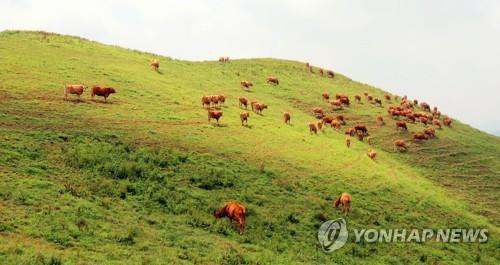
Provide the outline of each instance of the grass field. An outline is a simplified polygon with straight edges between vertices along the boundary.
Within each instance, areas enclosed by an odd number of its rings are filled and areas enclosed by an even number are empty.
[[[380,264],[498,264],[500,257],[499,223],[500,139],[454,120],[452,128],[437,129],[437,138],[420,144],[412,143],[408,152],[394,152],[391,141],[398,138],[410,139],[411,133],[424,129],[422,124],[410,124],[409,133],[398,132],[385,107],[399,103],[385,101],[382,108],[363,101],[335,112],[346,115],[348,125],[367,124],[374,141],[373,147],[354,139],[350,150],[345,146],[343,130],[325,129],[317,135],[309,135],[307,123],[315,120],[309,110],[317,105],[332,111],[321,98],[322,91],[352,95],[367,92],[381,98],[385,91],[352,80],[340,74],[331,79],[307,72],[303,62],[272,59],[240,59],[224,64],[214,61],[190,62],[102,44],[75,37],[29,32],[4,31],[0,36],[0,264]],[[488,228],[488,243],[350,243],[330,254],[324,253],[316,239],[317,228],[326,220],[341,217],[340,212],[332,208],[332,202],[343,190],[353,195],[353,212],[346,218],[349,228]],[[100,99],[92,101],[87,90],[81,100],[63,101],[63,86],[68,83],[107,84],[117,89],[106,104]],[[249,210],[246,233],[240,236],[227,219],[215,220],[211,212],[230,200],[241,202]],[[207,111],[201,107],[201,95],[222,94],[227,98],[220,127],[207,123]],[[251,114],[248,127],[240,126],[238,97],[243,95],[267,103],[270,107],[261,115]],[[267,85],[264,78],[270,74],[280,78],[280,86]],[[238,84],[242,80],[250,80],[255,84],[250,92],[243,91]],[[151,71],[149,60],[160,57],[160,73]],[[290,127],[282,122],[282,111],[293,113]],[[378,151],[378,156],[373,162],[365,154],[370,147]],[[377,115],[383,115],[387,125],[379,127],[374,120]]]

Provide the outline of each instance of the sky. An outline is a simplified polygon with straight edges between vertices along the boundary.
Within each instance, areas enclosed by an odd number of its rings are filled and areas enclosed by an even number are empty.
[[[421,0],[417,1],[379,0],[301,0],[214,0],[210,1],[198,0],[159,1],[103,0],[69,1],[43,0],[1,0],[0,5],[0,29],[39,30],[75,35],[102,42],[151,52],[180,59],[195,60],[214,60],[221,56],[236,58],[270,57],[303,61],[344,74],[355,80],[370,84],[388,91],[437,105],[442,112],[482,130],[500,136],[500,1],[466,0]]]

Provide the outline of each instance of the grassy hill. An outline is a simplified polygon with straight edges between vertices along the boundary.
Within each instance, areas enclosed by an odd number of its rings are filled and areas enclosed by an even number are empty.
[[[391,141],[398,138],[410,139],[411,133],[424,129],[422,124],[409,124],[409,133],[398,132],[386,111],[387,106],[399,104],[394,100],[379,108],[364,101],[336,112],[346,115],[348,125],[362,123],[368,126],[374,141],[372,146],[354,139],[350,150],[345,146],[343,130],[325,129],[317,135],[309,135],[307,123],[315,120],[309,110],[317,105],[332,111],[321,98],[322,91],[352,95],[368,92],[380,98],[386,92],[338,74],[332,79],[307,72],[302,62],[271,59],[242,59],[223,64],[215,61],[189,62],[57,34],[5,31],[0,37],[0,264],[158,264],[402,264],[417,263],[440,264],[498,264],[500,242],[498,238],[499,215],[500,139],[456,121],[451,128],[437,129],[437,138],[420,144],[412,143],[408,152],[394,152]],[[332,202],[343,190],[353,195],[353,212],[346,218],[349,228],[488,228],[490,237],[488,243],[350,243],[330,254],[323,253],[316,239],[317,229],[324,220],[341,217],[340,212],[332,209]],[[63,100],[63,85],[68,83],[107,84],[117,89],[106,105],[101,99],[92,102],[87,90],[81,102]],[[215,220],[211,213],[230,199],[247,205],[249,211],[246,234],[240,236],[227,219]],[[207,122],[207,112],[200,104],[201,95],[222,94],[227,96],[220,127]],[[269,104],[262,116],[251,113],[248,127],[240,126],[238,97],[243,95]],[[149,62],[152,57],[161,58],[160,74],[151,70]],[[239,82],[246,79],[254,82],[253,90],[246,92],[239,87]],[[280,86],[267,85],[265,79],[270,74],[280,78]],[[292,112],[292,123],[289,127],[282,122],[282,111]],[[365,154],[370,147],[378,151],[378,156],[373,162]],[[387,125],[380,127],[376,125],[375,115],[384,115]]]

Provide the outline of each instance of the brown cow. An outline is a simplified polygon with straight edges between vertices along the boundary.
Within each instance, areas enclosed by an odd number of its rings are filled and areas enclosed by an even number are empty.
[[[245,227],[246,212],[246,208],[244,206],[233,201],[230,201],[223,207],[215,210],[214,213],[215,218],[218,219],[227,216],[231,221],[235,221],[239,229],[239,234],[243,234]]]
[[[266,83],[270,83],[274,85],[279,85],[279,81],[277,77],[272,76],[268,76],[270,77],[267,77],[266,81],[268,82]]]
[[[358,95],[355,95],[355,101],[358,103],[360,103],[361,99],[362,98]]]
[[[407,131],[408,129],[406,123],[403,121],[396,121],[396,128],[399,129],[401,128],[402,130]]]
[[[342,102],[339,100],[334,100],[330,101],[330,103],[334,108],[334,110],[342,109]]]
[[[327,70],[327,76],[331,78],[334,78],[335,75],[333,71],[331,70]]]
[[[319,118],[323,117],[324,113],[321,107],[316,107],[312,109],[312,111],[315,115],[315,116]]]
[[[243,127],[244,124],[245,122],[247,127],[248,125],[248,119],[250,115],[248,112],[245,111],[240,113],[240,119]]]
[[[255,112],[259,114],[263,114],[262,113],[263,110],[268,108],[268,106],[267,105],[263,103],[258,103],[258,102],[254,104],[253,103],[252,108],[254,111]]]
[[[427,125],[428,121],[428,118],[426,117],[421,116],[420,118],[420,122],[424,124],[425,125]]]
[[[309,122],[308,127],[309,125],[310,134],[317,134],[317,128],[315,123],[313,122]]]
[[[380,127],[381,126],[385,124],[384,120],[382,116],[377,116],[376,121],[377,119],[377,123]]]
[[[211,95],[210,98],[211,102],[214,107],[217,107],[219,103],[219,96],[217,95]]]
[[[367,156],[371,159],[373,160],[373,158],[374,160],[377,154],[376,151],[372,150],[374,149],[369,149],[367,153]]]
[[[353,128],[349,128],[345,130],[345,134],[347,135],[354,136],[356,132],[357,131]]]
[[[322,119],[323,123],[327,124],[331,124],[331,123],[334,119],[332,116],[328,115],[324,116]]]
[[[223,106],[225,102],[225,96],[223,95],[218,95],[218,103],[222,105]]]
[[[428,138],[426,134],[421,132],[419,132],[414,134],[413,135],[413,139],[415,142],[423,140],[427,140]]]
[[[430,138],[433,137],[431,138],[435,137],[435,129],[433,127],[429,127],[424,129],[424,133]]]
[[[450,118],[446,117],[443,119],[443,124],[446,126],[451,127],[452,120]]]
[[[207,108],[210,108],[211,102],[211,96],[204,96],[201,98],[201,102],[203,107],[207,106]]]
[[[402,151],[400,150],[402,149],[406,151],[407,149],[406,142],[402,139],[398,139],[393,142],[393,144],[396,150]]]
[[[345,192],[344,191],[334,203],[334,207],[337,208],[340,204],[342,207],[342,214],[343,212],[346,216],[351,210],[351,207],[352,197],[349,193]]]
[[[245,110],[246,108],[247,110],[248,100],[246,97],[242,96],[240,96],[239,99],[239,106],[241,109],[241,106],[245,106]]]
[[[65,100],[67,100],[68,94],[76,94],[78,98],[79,101],[80,99],[80,97],[87,87],[85,85],[79,84],[69,84],[71,85],[66,85],[64,89],[64,96]]]
[[[345,139],[347,148],[350,148],[351,142],[351,138],[348,134]]]
[[[94,85],[92,88],[92,92],[91,96],[93,100],[95,95],[104,97],[105,102],[107,102],[107,96],[108,98],[110,94],[116,93],[115,89],[111,87],[107,87]]]
[[[153,69],[154,70],[157,72],[159,71],[160,63],[158,59],[152,59],[151,62],[151,66]]]
[[[324,71],[321,67],[319,70],[319,75],[322,76],[324,75]]]
[[[346,118],[342,115],[337,115],[336,118],[342,125],[345,125],[346,124],[345,119]]]
[[[291,116],[289,112],[284,112],[283,115],[284,120],[285,124],[290,124]]]
[[[338,129],[337,130],[341,128],[341,122],[335,119],[333,120],[332,120],[330,124],[332,128]]]
[[[358,131],[362,133],[363,136],[368,136],[368,130],[366,126],[364,125],[355,125],[354,128],[357,133]]]
[[[350,104],[349,98],[346,96],[344,96],[339,99],[341,104],[343,104],[349,106]]]
[[[384,98],[388,101],[392,100],[391,99],[391,96],[388,94],[384,94]]]
[[[432,122],[432,124],[436,126],[437,127],[439,128],[437,129],[441,129],[442,128],[441,123],[439,120],[434,119]]]
[[[253,83],[249,81],[245,80],[243,81],[241,81],[240,84],[242,88],[248,89],[252,87],[253,85]]]
[[[426,111],[431,112],[431,110],[429,104],[428,104],[424,102],[423,102],[421,103],[420,104],[421,108]]]
[[[322,96],[324,100],[327,100],[328,101],[330,97],[328,92],[324,91],[326,92],[323,92]]]
[[[322,121],[317,121],[317,126],[318,130],[320,130],[321,132],[323,124]]]
[[[208,110],[208,121],[210,122],[211,119],[216,119],[217,123],[218,126],[219,124],[219,120],[223,115],[223,113],[218,111]]]

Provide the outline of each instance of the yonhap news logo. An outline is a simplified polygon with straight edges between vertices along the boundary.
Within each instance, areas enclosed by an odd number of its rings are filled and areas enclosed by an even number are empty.
[[[446,243],[469,243],[474,242],[483,243],[487,242],[489,233],[487,229],[466,229],[454,228],[452,229],[352,229],[352,233],[355,237],[354,242],[358,243],[362,241],[369,243],[419,243],[428,241],[432,241]],[[323,223],[318,230],[318,240],[324,252],[330,253],[344,246],[348,240],[349,234],[346,222],[343,218],[330,220]]]

